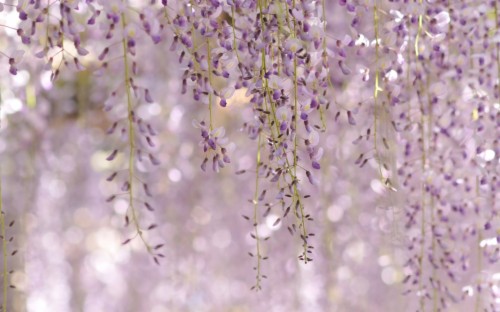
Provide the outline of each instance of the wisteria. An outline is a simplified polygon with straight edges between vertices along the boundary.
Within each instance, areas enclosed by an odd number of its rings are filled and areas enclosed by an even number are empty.
[[[0,0],[0,167],[1,311],[448,311],[500,311],[500,157],[500,2],[472,0],[149,0]]]

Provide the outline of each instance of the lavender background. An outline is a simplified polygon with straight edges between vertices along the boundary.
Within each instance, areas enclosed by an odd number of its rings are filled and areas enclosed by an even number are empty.
[[[64,69],[54,83],[42,61],[33,56],[39,49],[29,46],[16,76],[8,75],[9,67],[5,58],[0,58],[1,123],[0,138],[3,204],[7,222],[16,220],[6,233],[15,237],[8,250],[19,250],[15,256],[9,256],[10,281],[16,288],[8,291],[8,311],[62,312],[67,311],[157,311],[418,311],[421,285],[414,282],[416,257],[421,251],[422,203],[437,210],[424,212],[424,283],[430,297],[438,288],[437,303],[427,299],[425,311],[437,311],[442,297],[448,303],[441,311],[478,311],[477,288],[480,284],[481,305],[489,311],[500,311],[500,289],[498,193],[500,107],[497,88],[498,30],[483,41],[483,35],[494,30],[493,7],[486,3],[464,0],[451,4],[444,1],[427,1],[422,5],[400,1],[377,1],[381,11],[380,37],[391,51],[381,51],[381,60],[375,60],[373,45],[362,48],[362,36],[374,41],[373,1],[326,1],[327,37],[334,102],[325,115],[327,130],[319,139],[324,151],[316,186],[304,183],[301,190],[312,196],[305,203],[312,217],[314,261],[306,264],[297,261],[301,243],[289,235],[286,222],[273,226],[278,214],[274,209],[259,225],[259,231],[270,238],[263,247],[270,260],[263,261],[263,271],[268,277],[261,292],[249,291],[254,282],[254,259],[247,254],[255,249],[251,224],[241,216],[253,214],[254,173],[234,174],[237,170],[255,168],[256,143],[242,129],[242,123],[254,121],[254,112],[244,91],[236,91],[225,108],[214,105],[214,122],[223,126],[235,148],[231,153],[232,164],[217,173],[199,170],[204,157],[199,146],[199,130],[194,128],[191,120],[207,118],[207,105],[193,100],[191,93],[181,94],[184,65],[178,62],[180,51],[170,51],[173,35],[166,31],[156,46],[145,36],[138,36],[136,60],[140,68],[136,81],[149,88],[155,103],[138,106],[136,115],[152,123],[158,133],[153,151],[162,164],[158,168],[137,164],[136,169],[145,175],[153,193],[154,214],[139,206],[141,224],[157,223],[158,228],[145,234],[152,244],[163,244],[164,257],[157,266],[138,239],[122,246],[133,230],[123,225],[128,203],[124,196],[109,204],[104,200],[120,188],[104,179],[128,160],[122,155],[112,164],[104,159],[122,141],[105,133],[120,111],[108,114],[101,109],[111,91],[122,83],[123,63],[112,61],[103,76],[96,75],[97,56],[108,43],[100,38],[104,30],[98,26],[86,30],[88,55],[81,59],[87,70]],[[373,82],[377,63],[381,66],[382,96],[390,108],[387,112],[379,108],[379,135],[387,137],[391,149],[381,151],[380,158],[390,165],[396,192],[384,186],[377,175],[379,165],[372,157],[362,169],[354,164],[359,155],[373,148],[367,140],[352,144],[374,121]],[[428,62],[422,70],[415,59],[413,45],[418,22],[409,20],[408,34],[397,28],[398,13],[414,17],[423,11],[428,34],[422,34],[422,54]],[[451,12],[445,39],[433,39],[432,18],[442,11]],[[0,48],[4,52],[22,45],[13,30],[3,27]],[[7,9],[0,13],[0,24],[19,24],[17,11]],[[428,166],[421,167],[421,130],[427,135]],[[419,83],[412,83],[417,75],[425,76],[426,94],[418,95]],[[338,47],[346,35],[360,39],[356,45]],[[401,132],[392,131],[392,119],[409,127]],[[357,125],[350,125],[344,110],[354,111]],[[147,1],[129,1],[138,10],[148,6]],[[275,197],[274,185],[263,181],[262,187]],[[180,4],[170,0],[169,13],[178,12]],[[421,107],[423,99],[430,101],[433,115]],[[446,53],[445,61],[439,62],[438,51]],[[362,79],[367,68],[371,76],[367,82]],[[350,67],[350,75],[343,74],[343,65]],[[398,55],[411,57],[399,62]],[[91,13],[82,8],[81,17]],[[304,172],[298,178],[307,181]]]

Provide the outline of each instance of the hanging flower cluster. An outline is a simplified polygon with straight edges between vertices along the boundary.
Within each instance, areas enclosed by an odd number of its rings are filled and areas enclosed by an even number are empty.
[[[255,196],[252,201],[254,208],[252,222],[254,226],[252,236],[256,241],[256,251],[249,254],[256,259],[257,280],[255,288],[260,289],[261,274],[260,261],[268,257],[262,255],[260,240],[268,238],[259,236],[258,229],[260,218],[269,215],[271,207],[276,206],[281,217],[275,220],[275,226],[292,211],[295,221],[289,221],[291,234],[298,233],[303,249],[299,257],[306,263],[312,259],[309,241],[311,234],[306,227],[306,222],[312,219],[306,211],[305,198],[300,186],[305,181],[315,184],[313,170],[321,169],[319,163],[323,149],[318,146],[319,141],[320,119],[328,104],[326,94],[328,71],[324,55],[324,23],[321,17],[321,4],[315,1],[287,2],[247,1],[191,1],[187,3],[178,3],[174,10],[165,9],[165,16],[173,31],[171,50],[176,51],[180,63],[186,66],[182,79],[182,92],[188,92],[188,86],[192,88],[193,99],[208,104],[208,121],[196,122],[196,127],[200,128],[204,158],[201,167],[205,171],[209,160],[215,172],[230,162],[223,127],[217,125],[214,117],[215,105],[227,107],[229,98],[238,90],[244,91],[253,107],[254,118],[244,124],[244,129],[257,144]],[[275,186],[277,197],[266,203],[267,210],[262,214],[259,209],[264,201],[265,189],[260,197],[259,180],[266,180]]]
[[[403,281],[407,286],[406,294],[417,294],[420,311],[436,311],[445,310],[470,296],[476,296],[476,310],[490,302],[493,310],[498,291],[486,268],[495,266],[498,260],[498,248],[487,245],[488,239],[496,240],[498,200],[497,189],[498,159],[498,45],[491,42],[498,29],[499,20],[496,3],[482,6],[478,10],[465,4],[427,3],[420,1],[414,3],[375,1],[367,5],[343,4],[347,13],[353,15],[351,27],[358,32],[355,46],[360,48],[357,53],[347,55],[348,63],[356,64],[360,75],[354,79],[365,82],[372,92],[355,110],[364,111],[368,130],[360,129],[361,134],[352,143],[362,146],[363,150],[353,163],[362,167],[372,158],[377,169],[382,192],[388,199],[384,205],[389,210],[394,227],[393,234],[403,233],[409,255],[404,267],[405,277]],[[366,61],[359,62],[359,55],[366,56]],[[372,12],[371,18],[365,17],[368,11]],[[484,24],[477,25],[482,17]],[[495,135],[483,135],[489,131]]]

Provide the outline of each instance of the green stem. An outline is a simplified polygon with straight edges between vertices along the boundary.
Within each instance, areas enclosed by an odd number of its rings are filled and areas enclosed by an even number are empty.
[[[326,24],[326,0],[322,0],[322,10],[323,30],[323,36],[324,36],[322,45],[323,47],[323,58],[324,66],[328,66],[327,42],[327,38],[326,33],[327,33]],[[322,130],[326,132],[326,124],[323,107],[319,105],[320,118],[322,125]],[[328,71],[327,72],[327,80],[330,81],[330,79]],[[333,84],[332,86],[332,92],[333,90]]]
[[[499,32],[498,31],[500,27],[499,12],[498,5],[498,1],[495,1],[494,4],[495,27],[495,34]],[[500,45],[498,42],[496,45],[496,53],[497,73],[497,79],[500,79]],[[500,95],[500,82],[497,82],[497,91]]]
[[[477,252],[478,272],[478,281],[477,279],[478,285],[478,289],[481,285],[481,281],[482,261],[482,251],[480,243],[481,243],[482,239],[482,231],[480,227],[478,225],[478,233],[477,248]],[[478,290],[477,292],[475,306],[475,312],[479,312],[481,309],[482,304],[481,303],[481,294]]]
[[[260,270],[261,266],[260,240],[258,229],[258,209],[259,201],[258,203],[259,189],[259,171],[261,163],[261,139],[262,135],[259,130],[256,163],[257,161],[256,168],[256,174],[254,196],[253,202],[254,206],[254,213],[253,218],[256,243],[256,255],[257,259],[256,272],[256,283],[255,287],[257,291],[261,289],[260,283],[261,281],[261,274]]]
[[[422,290],[423,276],[423,263],[425,251],[425,236],[426,232],[425,227],[426,220],[425,215],[426,198],[425,189],[425,183],[422,179],[421,186],[421,237],[422,237],[420,254],[419,261],[420,278],[419,285],[419,289]],[[426,154],[425,131],[425,121],[424,110],[421,106],[421,113],[420,128],[421,132],[422,144],[421,166],[423,178],[425,175],[427,158]],[[423,294],[420,300],[421,310],[424,311],[425,303],[425,297]],[[424,87],[421,87],[422,92]]]
[[[297,174],[297,166],[298,136],[298,89],[297,66],[297,59],[294,55],[294,129],[295,129],[293,158],[293,174],[296,178]],[[301,225],[303,237],[303,250],[304,262],[307,263],[307,253],[308,247],[307,238],[307,234],[304,207],[301,201],[299,204],[300,211]],[[298,202],[299,200],[299,194],[297,188],[294,183],[294,194]]]
[[[208,72],[208,81],[211,89],[212,87],[212,70],[211,53],[209,40],[207,37],[206,41],[207,47],[207,52]],[[209,104],[208,102],[209,108],[209,116],[210,122],[209,129],[213,131],[213,125],[212,108],[212,104],[213,100],[212,95],[212,89],[209,93]]]
[[[293,173],[291,170],[287,169],[286,172],[290,178],[293,184],[293,192],[292,205],[298,202],[301,212],[301,216],[300,218],[294,213],[297,219],[300,219],[300,227],[302,230],[304,251],[303,249],[304,262],[307,262],[307,253],[308,245],[306,241],[307,237],[307,232],[305,224],[305,217],[303,204],[300,200],[300,196],[296,181],[297,157],[297,136],[295,136],[294,145],[294,150]],[[265,99],[266,106],[267,104],[266,100],[269,96],[269,101],[271,108],[271,117],[273,122],[277,137],[280,133],[278,120],[276,116],[276,109],[271,98],[271,94],[269,90],[268,82],[264,75],[267,70],[265,58],[265,48],[263,48],[261,52],[262,64],[261,77],[264,83]],[[297,76],[297,68],[296,57],[294,60],[294,93],[295,97],[294,104],[294,110],[295,120],[294,125],[297,132],[297,117],[298,113],[297,109],[298,105],[297,100],[298,81]],[[259,1],[259,8],[260,12],[261,26],[264,31],[262,3],[263,2]],[[292,168],[288,159],[285,155],[285,161],[288,168]],[[271,125],[271,133],[273,129]],[[274,141],[278,144],[280,142]]]
[[[414,48],[415,50],[415,54],[418,60],[419,52],[419,41],[423,28],[423,17],[421,13],[418,18],[418,29],[417,34],[415,40]],[[419,0],[419,4],[422,5],[422,0]]]
[[[439,310],[438,307],[438,290],[435,286],[433,289],[433,311],[436,312]],[[435,213],[435,204],[434,197],[431,193],[430,197],[431,217],[431,225],[435,224],[434,223]],[[433,255],[436,255],[436,241],[433,231],[432,234],[432,244],[431,246]],[[432,273],[433,281],[436,282],[437,278],[437,271],[435,267],[433,267]]]
[[[7,259],[7,243],[6,236],[5,219],[5,215],[3,209],[2,183],[2,179],[1,162],[0,165],[0,227],[2,243],[2,249],[3,267],[2,271],[3,287],[3,295],[2,308],[2,312],[7,312],[7,298],[8,282]],[[1,103],[2,103],[0,99],[0,114],[1,112]],[[0,132],[1,130],[1,119],[0,121]],[[1,100],[1,93],[0,98]]]
[[[242,63],[238,52],[238,45],[236,39],[235,24],[236,22],[234,13],[234,6],[231,6],[232,21],[233,21],[232,25],[233,39],[233,49],[235,52],[237,59],[240,64]]]
[[[429,90],[430,88],[430,82],[431,80],[430,73],[427,73],[426,80],[427,102],[428,107],[427,126],[427,149],[426,153],[427,169],[424,165],[424,170],[428,169],[432,171],[431,154],[435,148],[433,144],[432,135],[433,113],[432,102]],[[434,197],[431,192],[429,195],[430,205],[431,231],[430,230],[431,240],[432,255],[436,255],[436,238],[433,230],[435,214],[435,202]],[[438,290],[435,286],[433,289],[433,311],[436,312],[438,311]],[[437,279],[437,272],[436,268],[433,268],[432,273],[432,277],[435,282]],[[427,182],[431,183],[431,178],[429,177]]]
[[[128,121],[129,139],[129,161],[128,165],[129,195],[129,206],[131,211],[132,219],[138,235],[141,239],[146,247],[148,252],[151,253],[152,249],[143,236],[143,232],[139,224],[136,210],[134,206],[134,170],[135,134],[133,116],[133,106],[130,81],[130,72],[128,64],[128,53],[126,35],[122,40],[122,45],[124,56],[124,78],[127,100]],[[122,27],[125,32],[127,26],[124,13],[121,14]]]
[[[378,63],[379,61],[379,20],[377,2],[376,0],[373,9],[374,21],[375,43],[375,67],[376,65],[375,74],[374,99],[374,120],[373,124],[374,142],[374,146],[376,158],[378,166],[379,177],[384,184],[381,161],[378,146],[377,139],[378,133],[377,129],[378,115],[378,96],[380,88],[379,84],[379,80],[380,72]]]
[[[425,183],[422,179],[421,186],[421,246],[419,260],[419,269],[420,273],[419,284],[419,291],[423,292],[423,277],[424,273],[423,270],[424,266],[423,264],[425,253],[425,239],[426,231],[425,227],[426,221],[426,204]],[[420,127],[422,143],[421,167],[422,171],[422,176],[425,177],[427,158],[426,152],[425,119],[424,115],[425,111],[421,98],[425,92],[423,83],[420,81],[420,90],[421,94],[419,96],[421,116],[420,119]],[[423,16],[419,14],[419,21],[417,35],[415,39],[415,49],[416,61],[418,64],[419,58],[419,40],[423,27]],[[421,293],[420,302],[420,310],[425,312],[425,294]],[[422,5],[422,0],[419,0],[420,5]]]
[[[297,57],[298,56],[294,55],[294,125],[295,133],[294,137],[293,166],[293,176],[296,177],[297,175],[297,167],[298,135],[298,118],[299,120],[298,111],[298,88],[297,65]],[[299,196],[298,189],[295,182],[294,187],[294,196],[299,203],[301,224],[303,239],[303,260],[306,264],[308,262],[307,251],[308,251],[307,234],[305,215],[304,208]],[[296,32],[297,24],[295,18],[293,18],[293,31],[292,35],[295,39],[297,36]],[[296,2],[293,0],[292,7],[295,8]]]
[[[3,268],[2,272],[3,284],[3,294],[2,311],[5,312],[7,311],[7,297],[8,283],[7,254],[7,245],[6,234],[5,219],[5,215],[3,211],[2,183],[1,178],[1,169],[0,172],[0,222],[2,245]]]

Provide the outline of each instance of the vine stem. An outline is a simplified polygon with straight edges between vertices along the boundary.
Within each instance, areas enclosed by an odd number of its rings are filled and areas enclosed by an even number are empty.
[[[419,14],[418,21],[418,29],[417,34],[415,40],[414,48],[415,50],[415,54],[418,60],[419,54],[419,42],[420,36],[422,32],[423,28],[423,15],[421,14]],[[419,4],[422,5],[423,0],[419,0]]]
[[[2,245],[2,250],[3,266],[2,270],[3,288],[2,312],[7,312],[7,300],[8,280],[7,257],[7,245],[6,234],[5,219],[5,215],[3,211],[2,183],[1,174],[1,168],[0,171],[0,222]]]
[[[425,312],[425,295],[423,292],[423,264],[425,253],[425,241],[426,231],[425,227],[426,221],[426,212],[425,208],[426,204],[425,187],[425,183],[422,177],[421,188],[421,227],[420,231],[421,237],[421,247],[418,261],[419,265],[419,281],[420,301],[420,310]],[[427,159],[426,150],[425,123],[424,108],[420,97],[424,95],[420,93],[419,98],[421,109],[420,126],[422,142],[422,149],[421,162],[422,174],[425,175]],[[415,48],[416,62],[419,62],[419,40],[423,27],[423,17],[420,13],[418,20],[418,28],[414,48]],[[421,92],[425,91],[422,81],[420,87]],[[419,4],[422,5],[422,0],[419,0]]]
[[[477,271],[478,275],[477,282],[478,285],[476,289],[480,289],[482,281],[481,274],[483,263],[482,255],[481,242],[483,238],[482,228],[480,223],[477,226],[478,235],[477,246],[477,267],[478,267]],[[476,203],[477,205],[480,197],[480,189],[479,191],[480,183],[480,177],[476,174],[475,183],[475,188]],[[478,290],[477,292],[474,311],[479,312],[482,305],[482,301],[481,294]],[[477,140],[477,125],[474,128],[474,139]],[[479,119],[474,116],[472,118],[474,123]],[[498,45],[497,48],[498,50]]]
[[[497,33],[500,28],[499,13],[498,4],[496,0],[494,3],[494,7],[495,27],[495,33]],[[500,79],[500,43],[496,43],[496,54],[497,72],[497,79]],[[497,82],[497,91],[500,97],[500,82]]]
[[[294,138],[293,165],[293,175],[296,179],[297,175],[297,161],[298,139],[298,89],[297,60],[297,56],[298,55],[294,54],[294,126],[295,134]],[[306,227],[304,207],[302,203],[299,198],[298,188],[294,182],[294,194],[298,203],[299,203],[302,232],[303,248],[303,259],[304,263],[308,263],[307,250],[308,252],[307,232]],[[296,32],[297,27],[297,23],[295,18],[293,18],[293,28],[294,26],[293,37],[296,38],[297,36]],[[292,6],[294,9],[297,1],[293,0]]]
[[[422,196],[421,201],[421,248],[419,258],[419,271],[420,275],[419,286],[419,291],[422,291],[423,283],[423,264],[425,253],[425,239],[426,231],[425,227],[426,221],[426,212],[425,207],[426,207],[425,184],[424,180],[421,181],[421,192]],[[426,146],[425,125],[425,111],[423,107],[422,101],[420,98],[421,111],[420,126],[422,142],[422,149],[421,162],[422,174],[425,175],[427,164]],[[418,20],[418,28],[414,46],[416,59],[417,63],[419,59],[419,41],[423,28],[423,15],[419,13]],[[421,292],[420,305],[421,311],[425,311],[425,295]],[[433,298],[434,303],[437,299],[437,295],[434,291]],[[425,90],[423,84],[421,81],[421,92]],[[424,1],[419,0],[419,4],[422,5]],[[431,220],[433,217],[433,211],[431,211]],[[434,236],[432,242],[434,249]],[[424,95],[421,93],[420,97]]]
[[[379,19],[378,12],[377,1],[375,0],[373,10],[374,22],[375,44],[375,67],[376,65],[375,74],[374,99],[374,120],[373,124],[374,130],[374,146],[378,167],[379,177],[384,184],[384,178],[383,176],[381,163],[380,156],[378,148],[377,139],[377,135],[378,107],[377,109],[378,103],[378,94],[380,90],[379,81],[380,72],[378,64],[379,60],[379,29],[378,31],[379,23]]]
[[[212,63],[210,45],[208,37],[206,40],[207,50],[208,73],[208,81],[211,89],[212,87]],[[209,108],[209,117],[210,121],[209,130],[213,130],[212,103],[213,102],[212,91],[210,91],[209,94],[209,104],[208,102]]]
[[[324,66],[329,67],[328,64],[327,43],[327,36],[325,35],[322,43],[323,49],[323,58]],[[327,33],[327,29],[326,24],[327,26],[326,15],[326,0],[322,0],[322,11],[323,29],[323,33],[325,34]],[[322,126],[322,130],[326,132],[326,124],[323,107],[319,104],[320,121],[321,119]],[[329,71],[327,71],[327,76],[326,78],[330,83],[331,86]]]
[[[294,145],[295,146],[294,153],[294,164],[291,165],[294,167],[293,173],[292,170],[287,169],[286,172],[290,178],[293,184],[293,191],[292,206],[294,202],[299,202],[301,213],[300,223],[299,227],[302,228],[303,243],[304,251],[303,249],[304,261],[307,264],[307,253],[308,245],[306,240],[307,234],[305,223],[305,218],[303,205],[300,201],[299,191],[295,182],[297,180],[296,173],[296,159],[297,136],[295,136]],[[267,71],[265,55],[266,55],[265,48],[262,48],[261,53],[262,64],[261,77],[264,83],[265,96],[264,100],[267,107],[267,103],[266,99],[268,98],[271,109],[271,118],[272,118],[277,137],[280,131],[275,106],[271,98],[271,94],[269,88],[267,79],[265,78],[265,74]],[[294,75],[295,77],[294,82],[295,93],[294,111],[297,107],[297,70],[296,57],[294,60]],[[263,18],[263,13],[262,2],[259,0],[259,5],[260,19],[263,33],[265,29]],[[290,162],[287,156],[285,160],[287,168],[291,168]],[[297,130],[296,124],[297,118],[297,111],[295,111],[295,121],[294,126]],[[291,36],[295,37],[295,20],[294,23],[294,31]],[[297,213],[293,213],[298,221],[299,219]],[[273,128],[271,125],[271,133],[273,136]],[[295,0],[293,4],[295,6]]]
[[[477,289],[481,288],[481,281],[482,261],[482,252],[481,247],[482,235],[482,231],[480,227],[478,227],[478,233],[477,248],[477,252],[478,272],[478,285]],[[481,308],[482,304],[481,303],[481,294],[478,290],[477,292],[475,304],[475,307],[474,312],[479,312]]]
[[[426,219],[425,212],[426,203],[425,188],[425,184],[424,177],[422,177],[421,186],[421,241],[421,247],[419,259],[419,266],[420,274],[419,289],[423,288],[422,287],[423,277],[423,263],[425,251],[425,239],[426,231],[425,227]],[[421,164],[422,173],[425,177],[426,166],[427,162],[426,148],[425,125],[425,121],[424,110],[421,106],[421,115],[420,124],[422,143],[422,147]],[[425,305],[425,296],[422,296],[420,300],[421,310],[424,311]],[[423,86],[421,86],[421,90],[423,91]]]
[[[236,55],[237,59],[239,63],[242,63],[238,51],[238,45],[236,39],[237,39],[236,36],[235,26],[236,22],[235,17],[234,5],[232,5],[231,8],[231,12],[232,22],[231,27],[232,25],[233,41],[233,49]]]
[[[262,135],[259,130],[258,140],[256,160],[257,164],[256,165],[256,175],[255,184],[254,197],[253,201],[254,209],[253,221],[255,233],[256,245],[256,255],[257,259],[256,272],[256,283],[255,287],[257,291],[261,289],[260,283],[261,281],[261,274],[260,270],[261,264],[260,241],[258,230],[258,208],[259,200],[258,202],[259,190],[259,170],[261,163],[261,139]]]
[[[431,97],[429,92],[430,88],[430,80],[431,82],[430,74],[427,74],[426,79],[427,103],[428,107],[427,128],[427,146],[428,150],[423,149],[426,156],[425,158],[427,162],[426,166],[423,167],[424,173],[427,168],[432,171],[432,161],[431,154],[435,149],[432,138],[433,110]],[[431,238],[431,251],[433,256],[435,257],[436,249],[436,238],[434,232],[435,206],[435,201],[434,196],[431,191],[429,195],[430,216],[431,222],[431,228],[430,232]],[[438,312],[438,289],[435,287],[433,287],[433,312]],[[438,272],[434,266],[432,272],[432,277],[434,281],[436,281]],[[432,182],[432,178],[428,176],[427,181],[429,184]]]
[[[435,224],[434,223],[435,215],[435,202],[434,197],[431,193],[430,197],[431,217],[431,225]],[[439,310],[438,307],[438,289],[435,287],[433,287],[433,311],[436,312]],[[435,255],[436,251],[436,240],[433,230],[432,233],[432,243],[431,245],[433,257]],[[436,281],[437,277],[437,271],[435,267],[433,267],[432,274],[433,280]]]
[[[133,185],[134,175],[134,165],[135,157],[134,159],[135,143],[135,134],[133,122],[133,106],[130,81],[130,72],[128,64],[128,60],[127,41],[125,35],[122,39],[122,44],[124,56],[124,78],[127,100],[128,121],[129,139],[129,161],[128,165],[129,181],[129,207],[131,211],[132,219],[138,235],[146,247],[148,252],[152,254],[152,248],[146,241],[143,235],[143,232],[139,224],[137,213],[134,206],[134,189]],[[127,26],[124,12],[121,15],[122,27],[125,32]]]
[[[425,227],[426,219],[425,212],[426,214],[425,208],[426,204],[425,187],[425,183],[422,179],[421,186],[421,193],[422,197],[421,202],[421,248],[419,258],[419,273],[420,278],[419,285],[419,291],[423,290],[422,289],[423,275],[423,263],[425,251],[425,238],[426,232]],[[422,114],[421,121],[422,148],[422,158],[421,156],[423,174],[425,173],[425,169],[426,157],[425,149],[424,124],[423,122],[424,118]],[[425,295],[421,294],[420,305],[421,307],[421,311],[425,311]]]
[[[7,243],[6,236],[5,219],[5,215],[3,209],[2,181],[1,162],[0,164],[0,227],[2,243],[2,257],[3,261],[2,274],[3,285],[2,294],[3,301],[2,302],[2,312],[7,312],[7,301],[8,279],[7,256]],[[1,116],[2,103],[0,100],[0,114]],[[1,118],[0,120],[0,132],[1,130]]]
[[[297,175],[297,161],[298,139],[298,127],[297,123],[298,119],[298,90],[297,67],[297,58],[298,57],[294,56],[294,127],[295,129],[293,158],[293,174],[295,178]],[[307,257],[308,246],[307,239],[307,234],[304,209],[302,202],[299,201],[299,197],[298,190],[295,183],[294,185],[294,194],[296,199],[299,203],[301,222],[303,237],[303,250],[304,262],[306,263],[308,262]]]

